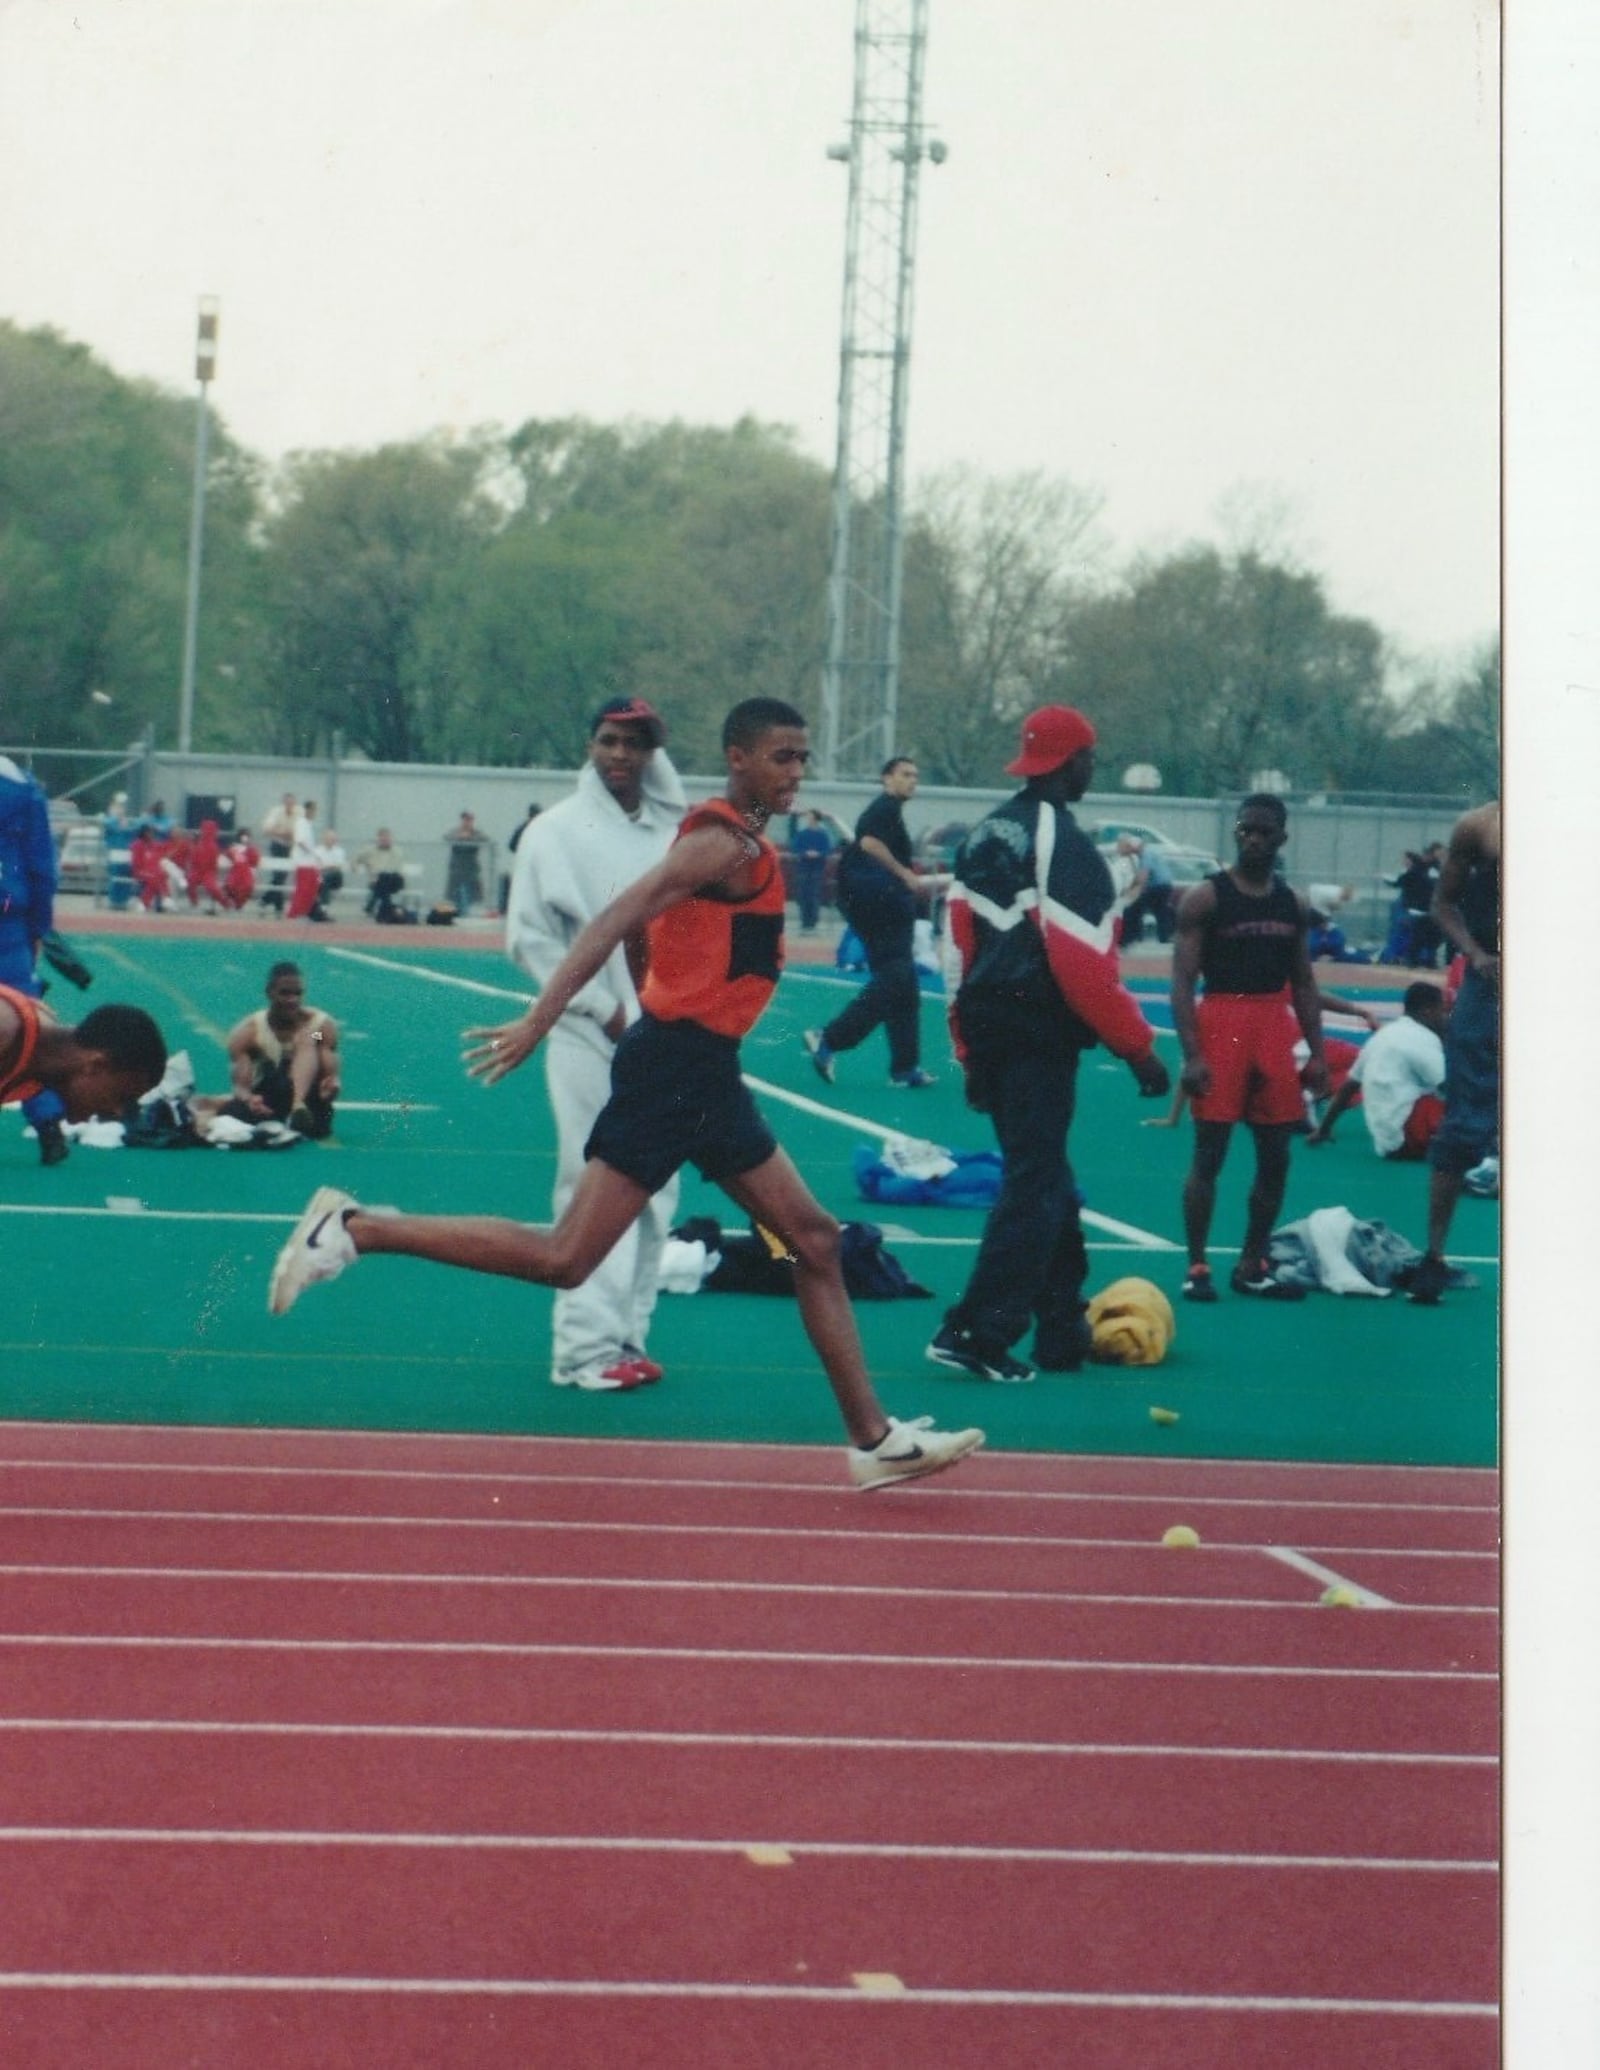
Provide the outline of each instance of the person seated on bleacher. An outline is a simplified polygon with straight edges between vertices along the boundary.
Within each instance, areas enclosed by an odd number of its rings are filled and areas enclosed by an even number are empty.
[[[141,909],[146,912],[165,912],[170,889],[164,864],[167,856],[167,843],[147,821],[143,821],[130,847],[130,866],[137,888]]]
[[[315,854],[320,872],[319,893],[308,917],[314,921],[325,922],[330,920],[329,901],[343,887],[348,861],[346,852],[335,830],[330,827],[323,831],[315,846]]]
[[[240,827],[225,853],[227,868],[222,887],[222,902],[229,908],[242,911],[254,893],[257,870],[261,860],[260,852],[250,837],[249,829]]]
[[[382,923],[394,923],[400,916],[398,903],[405,886],[405,860],[403,850],[394,843],[390,828],[380,827],[372,844],[360,851],[355,859],[355,868],[367,878],[368,888],[365,910],[368,916]]]
[[[203,895],[207,901],[209,910],[214,915],[226,901],[220,877],[222,854],[217,821],[208,817],[202,821],[199,831],[191,845],[185,862],[186,888],[191,907],[197,907]]]
[[[249,1122],[278,1119],[302,1135],[321,1140],[331,1133],[335,1102],[341,1089],[338,1025],[327,1013],[306,1004],[304,978],[297,963],[282,961],[271,966],[266,984],[267,1007],[247,1015],[232,1029],[226,1042],[234,1092],[219,1110]]]

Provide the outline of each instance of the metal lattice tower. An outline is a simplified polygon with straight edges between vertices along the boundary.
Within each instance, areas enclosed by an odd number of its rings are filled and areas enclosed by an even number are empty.
[[[923,157],[942,164],[946,147],[925,137],[920,119],[928,0],[857,0],[853,104],[849,142],[831,147],[828,155],[849,167],[838,417],[820,773],[829,776],[875,776],[896,747],[903,542],[902,508],[919,170]]]

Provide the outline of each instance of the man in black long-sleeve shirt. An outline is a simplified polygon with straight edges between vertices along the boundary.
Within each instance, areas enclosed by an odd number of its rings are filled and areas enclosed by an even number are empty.
[[[845,918],[863,942],[871,976],[856,998],[823,1029],[805,1031],[804,1042],[819,1075],[832,1084],[835,1054],[857,1047],[881,1023],[889,1043],[891,1083],[914,1090],[935,1082],[920,1065],[920,993],[912,952],[918,896],[943,886],[945,879],[919,877],[912,868],[912,847],[903,816],[904,803],[914,794],[920,775],[914,760],[896,755],[883,766],[881,795],[859,816],[853,841],[840,858],[837,901]]]

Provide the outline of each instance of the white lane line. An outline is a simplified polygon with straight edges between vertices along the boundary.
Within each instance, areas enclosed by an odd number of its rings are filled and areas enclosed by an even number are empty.
[[[14,1203],[0,1203],[0,1214],[18,1215],[30,1218],[49,1216],[127,1219],[132,1212],[148,1222],[200,1222],[222,1224],[258,1223],[280,1224],[294,1221],[294,1215],[246,1211],[227,1211],[210,1208],[199,1210],[153,1209],[141,1202],[137,1208],[82,1205],[22,1205]]]
[[[43,1216],[100,1217],[137,1213],[151,1222],[268,1223],[290,1226],[298,1219],[295,1213],[242,1212],[153,1209],[141,1202],[136,1208],[84,1205],[43,1205],[0,1203],[0,1213],[32,1218]],[[971,1249],[981,1240],[978,1233],[940,1239],[909,1235],[896,1241],[940,1244]],[[1126,1242],[1087,1244],[1089,1250],[1149,1252],[1157,1240],[1140,1239]],[[370,1111],[416,1113],[440,1111],[420,1103],[365,1103]],[[1091,1224],[1097,1219],[1086,1209],[1082,1220]],[[341,1107],[352,1108],[362,1103],[341,1102]],[[1118,1227],[1100,1217],[1101,1227]]]
[[[313,1739],[442,1742],[501,1745],[597,1746],[960,1754],[1085,1759],[1138,1759],[1325,1764],[1360,1767],[1497,1769],[1498,1757],[1488,1754],[1243,1747],[1173,1744],[1051,1742],[829,1734],[514,1727],[326,1721],[106,1718],[66,1717],[0,1717],[0,1735],[77,1733],[96,1736]]]
[[[1141,1551],[1167,1558],[1167,1550],[1149,1538],[1079,1537],[997,1533],[905,1532],[807,1526],[787,1527],[530,1517],[188,1509],[0,1505],[0,1519],[235,1525],[440,1530],[587,1533],[614,1539],[619,1535],[843,1542],[858,1546],[880,1544],[951,1545],[965,1549],[991,1547],[1079,1551]],[[1494,1552],[1448,1551],[1424,1552],[1403,1548],[1331,1548],[1349,1556],[1498,1562]],[[1282,1548],[1261,1547],[1257,1541],[1206,1541],[1207,1551],[1255,1555],[1263,1549],[1285,1558]],[[1290,1562],[1311,1573],[1310,1563]]]
[[[519,1472],[511,1469],[426,1469],[374,1467],[132,1460],[94,1460],[48,1456],[0,1458],[0,1475],[11,1469],[121,1474],[194,1475],[496,1484],[521,1487],[628,1487],[631,1491],[744,1491],[836,1497],[853,1493],[841,1484],[630,1474],[626,1476]],[[1498,1517],[1497,1506],[1474,1504],[1348,1501],[1329,1498],[1213,1495],[1080,1490],[962,1489],[947,1486],[919,1491],[924,1500],[959,1495],[1071,1503],[1135,1504],[1169,1506],[1180,1499],[1188,1508],[1235,1507],[1247,1509],[1362,1511]],[[1201,1469],[1218,1461],[1171,1461],[1174,1469],[1189,1466]],[[549,1443],[606,1444],[607,1440],[561,1439]],[[463,1433],[440,1433],[440,1438],[469,1441]],[[1002,1455],[985,1453],[985,1467],[994,1465]],[[411,1434],[382,1432],[384,1440]]]
[[[396,1102],[352,1100],[341,1096],[337,1102],[338,1112],[409,1113],[423,1113],[440,1111],[436,1104],[410,1100]]]
[[[1268,1555],[1308,1577],[1325,1585],[1350,1589],[1360,1606],[1392,1609],[1396,1607],[1391,1599],[1351,1581],[1348,1577],[1292,1548],[1268,1544],[1263,1549]]]
[[[457,973],[441,971],[427,966],[399,961],[339,946],[330,946],[326,952],[330,957],[484,996],[511,1001],[524,1010],[536,995],[530,987],[517,990],[464,977]]]
[[[0,1632],[0,1646],[76,1649],[224,1652],[530,1659],[583,1659],[601,1661],[662,1661],[712,1666],[777,1665],[889,1669],[1093,1675],[1103,1674],[1162,1675],[1278,1680],[1288,1679],[1498,1685],[1494,1670],[1389,1668],[1366,1666],[1192,1662],[962,1655],[872,1654],[750,1648],[741,1649],[539,1642],[343,1639],[217,1635],[151,1635]]]
[[[746,1083],[754,1090],[804,1112],[847,1128],[857,1134],[864,1134],[888,1141],[905,1133],[902,1128],[877,1123],[758,1077],[747,1071],[743,1074]],[[1086,1207],[1080,1211],[1082,1223],[1125,1240],[1138,1249],[1167,1252],[1182,1251],[1182,1245],[1157,1234],[1101,1214]]]
[[[605,1450],[619,1441],[536,1433],[429,1432],[284,1426],[264,1434],[270,1443],[288,1439],[320,1443],[337,1439],[353,1446],[371,1444],[376,1436],[397,1448],[492,1444],[510,1451],[586,1448]],[[1337,1478],[1353,1474],[1380,1479],[1450,1478],[1496,1483],[1498,1468],[1461,1465],[1418,1466],[1410,1464],[1332,1460],[1276,1465],[1297,1480],[1318,1476]],[[1199,1458],[1162,1462],[1141,1454],[1092,1454],[1096,1465],[1189,1473],[1267,1470],[1268,1462]],[[834,1448],[826,1444],[769,1445],[740,1440],[697,1439],[663,1441],[663,1449],[690,1450],[715,1455],[778,1451],[785,1455],[831,1457]],[[116,1423],[63,1419],[50,1423],[51,1432],[169,1438],[172,1425],[144,1422]],[[263,1435],[233,1425],[196,1423],[182,1426],[189,1437],[209,1436],[230,1440]],[[0,1432],[39,1436],[38,1420],[0,1417]],[[623,1448],[630,1459],[638,1456],[638,1445],[630,1441]]]
[[[1089,1250],[1181,1250],[1185,1247],[1108,1215],[1098,1215],[1092,1207],[1084,1207],[1077,1216],[1090,1228],[1121,1239],[1111,1244],[1089,1244]],[[142,1202],[139,1211],[146,1221],[274,1221],[291,1224],[295,1215],[257,1215],[181,1207],[145,1207]],[[0,1202],[0,1215],[126,1215],[129,1210],[110,1207],[47,1207],[38,1203]],[[890,1243],[941,1246],[955,1250],[976,1250],[980,1236],[928,1236],[919,1230],[900,1230],[890,1233]],[[338,1104],[377,1114],[437,1114],[438,1109],[420,1101],[394,1101],[343,1099]],[[817,1110],[835,1122],[842,1120],[871,1134],[898,1134],[898,1130],[880,1128],[877,1122],[860,1122],[825,1106]],[[805,1097],[749,1077],[749,1085],[799,1106],[805,1104]],[[1480,1265],[1496,1270],[1501,1261],[1485,1256],[1465,1256],[1451,1251],[1451,1265]],[[1213,1244],[1213,1250],[1225,1250],[1225,1244]]]
[[[0,1577],[40,1579],[122,1579],[370,1586],[600,1591],[874,1599],[948,1603],[998,1603],[1038,1606],[1101,1605],[1203,1610],[1303,1613],[1312,1606],[1293,1600],[1141,1593],[922,1588],[911,1586],[641,1577],[305,1569],[299,1570],[92,1563],[0,1563]],[[1411,1617],[1498,1617],[1498,1609],[1486,1605],[1386,1605]]]
[[[248,1974],[0,1972],[0,1989],[317,1994],[324,1995],[556,1998],[770,2002],[801,2006],[811,2003],[864,2003],[862,1988],[609,1980],[304,1976]],[[1372,2000],[1140,1993],[972,1990],[915,1987],[894,1993],[893,2003],[993,2007],[1209,2011],[1232,2013],[1497,2018],[1498,2005],[1468,2001]]]
[[[344,1831],[334,1830],[81,1827],[0,1827],[0,1845],[50,1844],[369,1848],[383,1850],[663,1854],[745,1857],[753,1841],[649,1836]],[[796,1856],[836,1859],[1014,1862],[1083,1865],[1140,1865],[1294,1871],[1430,1873],[1473,1876],[1499,1873],[1494,1860],[1198,1852],[1189,1851],[801,1841],[785,1838],[777,1843]]]

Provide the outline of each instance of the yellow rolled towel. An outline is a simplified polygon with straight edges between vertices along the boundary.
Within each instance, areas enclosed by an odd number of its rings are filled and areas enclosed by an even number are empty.
[[[1137,1366],[1160,1364],[1175,1335],[1175,1319],[1169,1301],[1159,1288],[1143,1278],[1129,1277],[1117,1281],[1089,1301],[1086,1314],[1092,1331],[1091,1355],[1097,1362]]]

